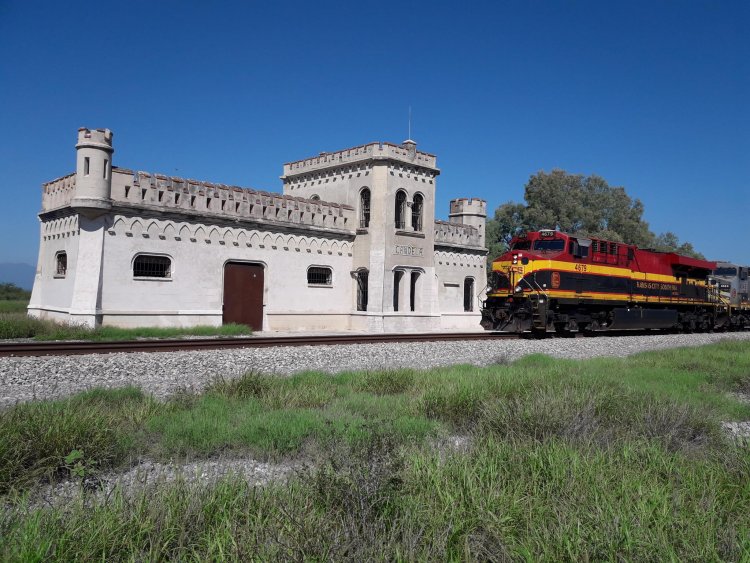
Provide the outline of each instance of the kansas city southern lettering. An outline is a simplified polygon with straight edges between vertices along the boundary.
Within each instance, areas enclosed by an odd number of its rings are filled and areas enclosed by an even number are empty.
[[[673,284],[652,282],[646,282],[638,281],[635,286],[639,289],[662,290],[670,291],[674,291],[678,290],[678,286]]]
[[[410,256],[423,257],[423,249],[419,247],[410,246],[406,245],[395,245],[394,254],[399,255]]]

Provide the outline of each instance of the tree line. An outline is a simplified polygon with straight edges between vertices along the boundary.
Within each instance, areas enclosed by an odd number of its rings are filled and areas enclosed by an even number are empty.
[[[32,293],[19,287],[12,283],[0,283],[0,301],[17,300],[28,300]]]
[[[542,229],[555,229],[567,233],[636,245],[641,248],[649,248],[661,251],[671,251],[699,258],[705,258],[688,242],[681,242],[673,232],[656,234],[651,231],[647,222],[643,220],[644,204],[638,199],[631,199],[623,187],[609,185],[606,180],[596,175],[571,174],[563,170],[555,169],[548,173],[541,171],[531,176],[525,187],[524,197],[525,203],[508,202],[499,206],[495,211],[494,217],[487,221],[486,234],[490,260],[503,253],[514,236],[520,233]]]

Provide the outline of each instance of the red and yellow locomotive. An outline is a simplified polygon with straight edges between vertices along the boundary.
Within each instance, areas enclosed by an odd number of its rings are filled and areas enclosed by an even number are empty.
[[[482,308],[482,325],[485,329],[516,332],[563,333],[632,329],[654,329],[711,330],[726,322],[727,310],[710,278],[716,263],[675,254],[640,249],[632,245],[571,235],[551,230],[541,230],[516,237],[512,240],[510,249],[493,262],[487,296]]]

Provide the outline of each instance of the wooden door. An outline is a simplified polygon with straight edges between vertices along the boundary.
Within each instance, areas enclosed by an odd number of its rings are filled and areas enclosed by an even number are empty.
[[[260,265],[243,263],[230,263],[226,264],[224,272],[224,288],[223,323],[237,323],[246,325],[257,331],[263,330],[263,322],[264,267]]]

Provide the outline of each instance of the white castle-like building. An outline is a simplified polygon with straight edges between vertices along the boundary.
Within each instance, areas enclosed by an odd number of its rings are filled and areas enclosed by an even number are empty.
[[[283,194],[129,170],[113,166],[113,133],[107,129],[81,129],[78,133],[76,172],[43,184],[39,259],[28,313],[34,316],[94,326],[193,326],[240,322],[259,330],[329,330],[392,331],[456,329],[479,329],[479,305],[485,286],[485,237],[486,201],[479,199],[455,199],[450,202],[449,222],[435,220],[436,156],[418,150],[410,139],[400,145],[378,142],[287,163],[282,170]]]

